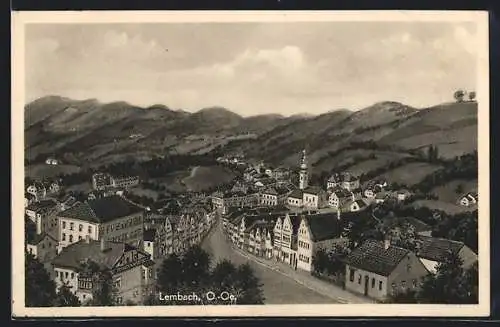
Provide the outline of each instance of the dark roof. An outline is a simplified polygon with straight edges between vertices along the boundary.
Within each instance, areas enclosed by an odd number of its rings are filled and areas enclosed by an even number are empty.
[[[367,205],[367,203],[365,201],[361,200],[357,200],[353,202],[357,203],[360,208],[366,207]]]
[[[115,219],[127,216],[144,211],[144,210],[121,197],[115,195],[94,200],[78,204],[75,206],[60,213],[61,217],[73,218],[98,223],[105,223]]]
[[[278,194],[277,190],[273,187],[270,187],[268,188],[264,191],[261,193],[265,194],[274,195],[278,195]]]
[[[391,245],[385,250],[383,242],[379,242],[370,240],[364,243],[349,254],[346,259],[346,263],[351,266],[360,269],[378,274],[384,276],[389,276],[398,265],[410,252],[409,250]]]
[[[300,199],[303,199],[303,191],[299,189],[295,189],[295,190],[291,192],[291,193],[288,197]]]
[[[424,259],[440,262],[444,261],[451,251],[456,256],[460,250],[464,247],[464,243],[447,239],[423,236],[418,237],[421,241],[417,254],[420,257]]]
[[[309,226],[312,234],[311,236],[312,240],[316,242],[339,237],[342,231],[342,225],[341,221],[337,217],[337,213],[325,213],[321,214],[305,215],[304,218]]]
[[[413,217],[397,217],[389,218],[391,217],[388,217],[384,218],[384,221],[387,221],[391,223],[404,224],[408,224],[412,225],[417,233],[425,231],[428,231],[432,229],[432,227],[420,220]]]
[[[321,193],[323,190],[318,186],[308,186],[303,192],[305,193],[317,195]]]
[[[41,201],[30,204],[27,208],[29,210],[35,211],[46,210],[53,208],[56,206],[57,206],[57,202],[51,199],[47,199]]]
[[[77,269],[81,266],[81,263],[88,259],[98,264],[99,266],[107,268],[112,268],[116,263],[123,253],[136,248],[132,246],[124,243],[111,242],[107,241],[107,250],[103,252],[101,249],[100,241],[90,240],[88,244],[85,239],[65,247],[62,251],[52,262],[55,267],[63,267]]]
[[[27,233],[27,243],[31,245],[36,245],[38,244],[47,237],[51,238],[52,240],[56,241],[53,237],[48,234],[44,232],[44,233],[39,234],[35,233]]]
[[[292,235],[297,234],[297,232],[300,226],[301,221],[302,217],[297,214],[289,214],[290,219],[292,226]]]
[[[25,192],[25,198],[27,198],[29,200],[35,199],[35,195],[31,193]]]
[[[352,197],[352,193],[349,191],[345,189],[338,187],[334,189],[332,193],[334,193],[337,197],[341,199],[344,198],[350,198]]]
[[[152,242],[156,239],[155,238],[156,229],[152,228],[148,229],[145,229],[143,232],[143,240],[145,241]]]

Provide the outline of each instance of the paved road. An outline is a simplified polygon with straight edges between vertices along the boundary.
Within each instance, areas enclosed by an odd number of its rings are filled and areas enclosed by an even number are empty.
[[[248,262],[254,270],[256,275],[263,284],[263,290],[266,304],[325,304],[340,303],[333,299],[320,294],[300,284],[276,271],[270,269],[255,261],[246,258],[232,249],[222,232],[220,226],[215,226],[213,232],[202,242],[202,247],[212,255],[215,260],[228,259],[238,265]]]

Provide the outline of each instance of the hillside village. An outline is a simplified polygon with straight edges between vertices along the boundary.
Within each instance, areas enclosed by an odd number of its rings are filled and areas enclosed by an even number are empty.
[[[312,178],[314,172],[308,161],[307,151],[303,149],[295,167],[273,166],[258,160],[247,160],[243,154],[229,154],[216,157],[217,164],[233,171],[236,178],[210,192],[186,192],[146,203],[128,191],[146,182],[139,176],[97,171],[92,174],[89,182],[93,188],[86,193],[66,192],[63,178],[32,181],[26,185],[25,202],[26,251],[43,264],[58,288],[65,287],[83,304],[92,301],[98,267],[110,270],[115,289],[115,304],[144,304],[156,290],[157,272],[162,263],[173,254],[182,256],[193,246],[200,245],[217,227],[223,230],[227,244],[257,260],[285,265],[292,271],[304,271],[319,281],[332,284],[347,292],[376,301],[397,301],[397,294],[416,291],[428,275],[437,274],[452,256],[458,258],[465,272],[477,265],[477,240],[467,234],[477,232],[477,192],[457,194],[456,205],[466,208],[464,221],[473,221],[472,225],[452,227],[453,231],[463,228],[453,236],[450,230],[454,217],[445,212],[412,207],[413,203],[433,197],[418,188],[408,188],[378,177],[369,180],[347,170],[335,172],[316,182]]]

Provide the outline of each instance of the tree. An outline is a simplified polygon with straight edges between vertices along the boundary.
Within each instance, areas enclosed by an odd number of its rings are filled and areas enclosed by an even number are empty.
[[[464,269],[462,267],[463,262],[457,255],[450,252],[447,256],[444,261],[438,264],[435,274],[430,274],[424,278],[424,281],[420,292],[418,296],[420,302],[427,303],[456,304],[464,304],[469,302],[469,292],[468,281],[465,277]]]
[[[157,285],[159,290],[163,292],[172,292],[177,290],[180,285],[182,281],[182,276],[183,272],[182,267],[182,263],[179,257],[174,253],[165,259],[162,263],[159,270],[158,275]]]
[[[53,306],[56,295],[56,286],[53,280],[51,280],[50,276],[41,262],[32,255],[27,253],[25,255],[25,305],[28,307],[48,307]]]
[[[476,92],[474,91],[470,91],[468,94],[469,100],[472,101],[470,102],[475,101],[476,97]]]
[[[182,260],[182,278],[186,287],[190,290],[198,290],[202,286],[206,286],[210,273],[209,269],[210,265],[210,258],[208,253],[204,251],[201,247],[197,245],[190,248],[185,254]]]
[[[325,271],[328,264],[328,255],[325,250],[326,249],[320,248],[315,252],[315,253],[312,258],[312,265],[315,273],[317,274],[321,274]]]
[[[252,269],[248,263],[240,265],[235,273],[236,278],[235,283],[232,289],[234,290],[233,296],[236,296],[236,304],[263,304],[265,299],[263,293],[262,289],[262,285],[259,280],[255,275]]]
[[[55,302],[55,306],[62,307],[76,307],[80,306],[80,302],[77,296],[75,296],[67,285],[62,285],[59,289]]]
[[[464,96],[465,98],[466,93],[465,91],[460,89],[460,90],[455,91],[454,96],[455,100],[458,102],[463,102]]]
[[[94,284],[93,297],[92,302],[93,306],[112,306],[116,304],[116,290],[114,286],[112,274],[110,270],[106,268],[103,268],[94,275]]]

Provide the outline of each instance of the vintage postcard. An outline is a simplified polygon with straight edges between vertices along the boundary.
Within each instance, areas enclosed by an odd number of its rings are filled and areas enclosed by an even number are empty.
[[[12,221],[13,269],[12,308],[14,317],[176,316],[196,317],[317,316],[487,316],[490,310],[489,211],[489,99],[488,16],[486,12],[313,12],[14,12],[12,30]]]

